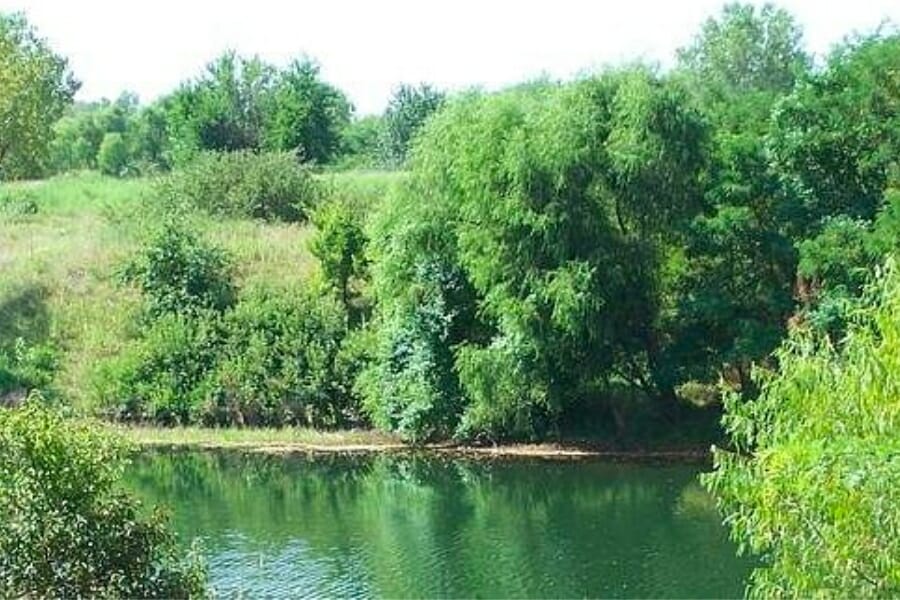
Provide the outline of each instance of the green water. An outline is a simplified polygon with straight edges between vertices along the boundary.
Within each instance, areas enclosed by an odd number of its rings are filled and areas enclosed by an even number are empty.
[[[720,524],[711,499],[696,482],[699,466],[658,466],[613,464],[598,461],[474,460],[415,456],[289,457],[194,452],[145,454],[129,470],[129,484],[146,500],[171,506],[175,526],[181,536],[202,538],[214,588],[223,594],[335,597],[733,597],[742,595],[749,562],[735,558],[735,549]]]

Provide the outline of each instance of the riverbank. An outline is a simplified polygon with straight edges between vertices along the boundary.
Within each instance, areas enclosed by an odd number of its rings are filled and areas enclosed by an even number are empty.
[[[173,448],[241,451],[271,454],[319,453],[426,452],[438,454],[470,455],[480,457],[587,458],[594,457],[615,460],[653,460],[704,461],[710,458],[709,446],[700,444],[645,448],[641,447],[617,447],[607,442],[582,440],[565,440],[556,442],[518,443],[491,445],[469,445],[452,443],[408,444],[395,436],[372,430],[356,430],[322,431],[304,428],[256,429],[182,427],[170,428],[110,426],[112,429],[140,447],[149,448]]]

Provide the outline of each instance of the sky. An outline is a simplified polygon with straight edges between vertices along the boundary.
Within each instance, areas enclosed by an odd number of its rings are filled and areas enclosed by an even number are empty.
[[[360,115],[381,112],[396,84],[428,82],[453,91],[475,85],[491,89],[542,76],[564,79],[611,64],[640,59],[667,66],[672,64],[675,49],[687,44],[705,19],[720,12],[722,0],[377,0],[258,0],[237,2],[221,0],[0,0],[0,11],[21,11],[57,51],[69,58],[72,69],[83,84],[78,99],[116,98],[123,89],[136,92],[143,101],[150,101],[174,89],[181,80],[198,76],[209,61],[228,48],[284,66],[292,58],[306,54],[320,63],[323,78],[346,92]],[[804,28],[807,48],[820,55],[853,31],[870,31],[886,19],[900,24],[900,0],[785,0],[777,4],[789,10]]]

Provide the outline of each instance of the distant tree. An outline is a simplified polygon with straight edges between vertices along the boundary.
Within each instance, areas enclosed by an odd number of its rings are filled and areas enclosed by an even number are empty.
[[[898,168],[900,152],[900,34],[876,34],[841,45],[830,57],[826,69],[798,87],[773,113],[773,128],[768,140],[774,165],[787,185],[792,202],[788,216],[793,219],[791,233],[796,237],[815,235],[825,219],[842,215],[855,219],[873,220],[881,205],[891,172]]]
[[[766,358],[784,335],[785,324],[794,307],[793,292],[797,258],[788,231],[780,174],[771,168],[766,143],[773,108],[809,70],[810,59],[801,46],[802,31],[790,14],[770,5],[729,4],[717,18],[709,18],[689,46],[678,51],[680,77],[711,124],[712,135],[705,191],[706,211],[696,219],[686,237],[676,290],[668,364],[676,365],[681,377],[715,382],[724,372],[746,390],[752,386],[749,376],[753,362]]]
[[[767,3],[760,8],[747,4],[732,3],[725,6],[719,18],[709,18],[691,44],[677,52],[680,66],[699,75],[707,88],[713,90],[721,86],[734,91],[752,92],[759,90],[789,91],[797,79],[809,68],[810,58],[801,48],[802,32],[792,16],[784,10]]]
[[[380,116],[371,115],[351,120],[344,129],[342,133],[342,155],[341,164],[351,168],[369,168],[379,166],[382,159],[379,145],[383,137],[384,119]]]
[[[296,151],[303,160],[325,163],[333,159],[341,150],[341,133],[350,121],[352,106],[341,91],[321,80],[319,66],[309,59],[293,61],[288,68],[277,75],[267,113],[264,134],[266,148],[278,151]]]
[[[266,110],[271,97],[276,69],[257,58],[244,59],[233,52],[227,52],[208,65],[206,72],[201,78],[184,84],[165,103],[172,146],[172,157],[175,163],[183,164],[203,150],[230,151],[261,148]]]
[[[26,177],[39,175],[46,160],[54,123],[70,103],[79,86],[69,69],[67,60],[53,52],[21,15],[0,13],[0,179]]]
[[[399,166],[405,162],[411,143],[416,133],[430,116],[441,107],[445,99],[445,94],[427,84],[416,86],[404,84],[395,89],[384,115],[384,123],[382,149],[384,160],[388,165]]]

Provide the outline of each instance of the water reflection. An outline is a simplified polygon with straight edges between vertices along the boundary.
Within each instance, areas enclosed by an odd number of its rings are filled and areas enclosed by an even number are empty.
[[[712,597],[741,596],[749,564],[736,558],[708,495],[696,484],[697,467],[620,465],[594,461],[560,462],[535,460],[493,461],[402,455],[279,457],[230,453],[177,453],[146,454],[130,469],[129,482],[148,501],[172,506],[175,526],[184,537],[203,537],[215,588],[226,594],[242,591],[252,595],[420,597]]]

